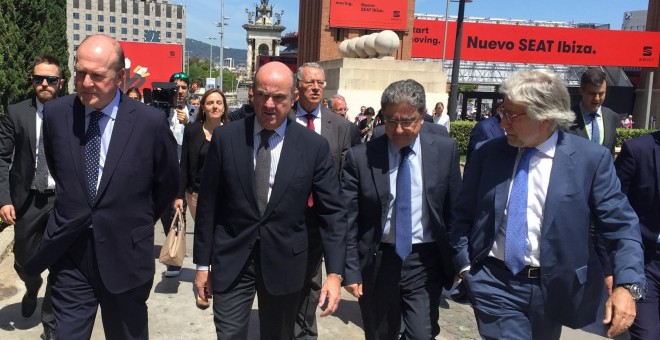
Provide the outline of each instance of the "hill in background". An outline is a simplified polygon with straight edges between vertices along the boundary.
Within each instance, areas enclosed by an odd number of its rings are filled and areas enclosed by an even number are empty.
[[[208,60],[210,53],[210,44],[206,42],[203,42],[188,38],[186,38],[186,44],[185,49],[190,52],[190,56],[194,56],[203,59]],[[246,49],[225,48],[223,58],[233,58],[235,66],[237,67],[246,65],[247,51]],[[217,63],[220,53],[220,47],[214,44],[212,54],[214,59]]]

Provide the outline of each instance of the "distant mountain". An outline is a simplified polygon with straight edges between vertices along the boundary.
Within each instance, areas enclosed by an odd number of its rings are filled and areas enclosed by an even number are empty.
[[[209,49],[211,45],[209,43],[203,42],[188,38],[186,38],[186,44],[185,49],[190,52],[190,56],[194,56],[199,58],[208,60],[210,53]],[[246,49],[225,48],[223,58],[233,58],[236,67],[246,65],[247,53]],[[217,63],[220,52],[220,48],[218,45],[214,45],[212,54]]]

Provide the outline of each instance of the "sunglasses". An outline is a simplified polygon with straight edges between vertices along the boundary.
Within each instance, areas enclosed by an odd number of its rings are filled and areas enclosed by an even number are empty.
[[[180,73],[176,73],[171,76],[171,80],[178,79],[182,79],[186,80],[190,78],[189,77],[186,73],[182,72],[178,72]]]
[[[32,78],[34,85],[39,85],[43,84],[43,81],[46,80],[49,85],[56,85],[57,83],[60,79],[60,77],[56,76],[51,76],[33,75]]]

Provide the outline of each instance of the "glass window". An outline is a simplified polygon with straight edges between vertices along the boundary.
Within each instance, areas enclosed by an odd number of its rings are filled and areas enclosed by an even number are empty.
[[[122,29],[121,27],[121,34],[127,34],[127,28],[123,27]]]
[[[104,32],[104,26],[98,26],[98,32]]]
[[[176,34],[177,38],[178,39],[182,39],[182,32],[181,34],[180,32]]]
[[[87,24],[86,27],[86,31],[91,32],[92,30],[92,26],[91,24]]]
[[[133,29],[133,35],[138,35],[139,33],[139,29]]]
[[[166,32],[166,38],[171,38],[172,35],[171,32]]]
[[[161,27],[161,21],[157,20],[155,22],[155,26],[157,27]]]
[[[182,23],[177,23],[176,26],[177,29],[182,29]]]
[[[79,30],[80,29],[80,25],[78,23],[74,23],[73,25],[73,29],[75,30]]]
[[[145,19],[144,21],[144,25],[146,26],[150,26],[150,21],[149,19]]]
[[[103,22],[104,20],[104,15],[98,15],[98,19],[96,19],[100,22]]]
[[[74,41],[79,41],[80,39],[80,35],[78,34],[74,34],[73,37]]]
[[[127,22],[128,22],[126,17],[122,17],[121,19],[121,23],[123,24],[127,24]]]
[[[172,28],[172,23],[168,21],[166,23],[166,28]]]
[[[116,18],[115,16],[111,16],[110,15],[109,20],[111,23],[115,23],[116,22]]]
[[[113,26],[111,26],[110,29],[110,33],[115,34],[116,32],[116,28]]]
[[[139,25],[139,19],[135,18],[133,20],[133,25]]]
[[[86,20],[92,20],[92,15],[90,14],[86,14],[85,17]]]
[[[80,17],[79,13],[73,13],[73,19],[79,19]]]

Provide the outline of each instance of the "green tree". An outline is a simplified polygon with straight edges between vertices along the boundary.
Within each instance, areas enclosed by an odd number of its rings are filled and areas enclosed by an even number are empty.
[[[0,114],[4,114],[9,103],[17,102],[20,97],[20,84],[16,80],[21,79],[24,75],[21,66],[22,57],[19,47],[23,43],[19,28],[17,24],[17,17],[16,8],[13,0],[0,0],[0,40],[0,72]]]

